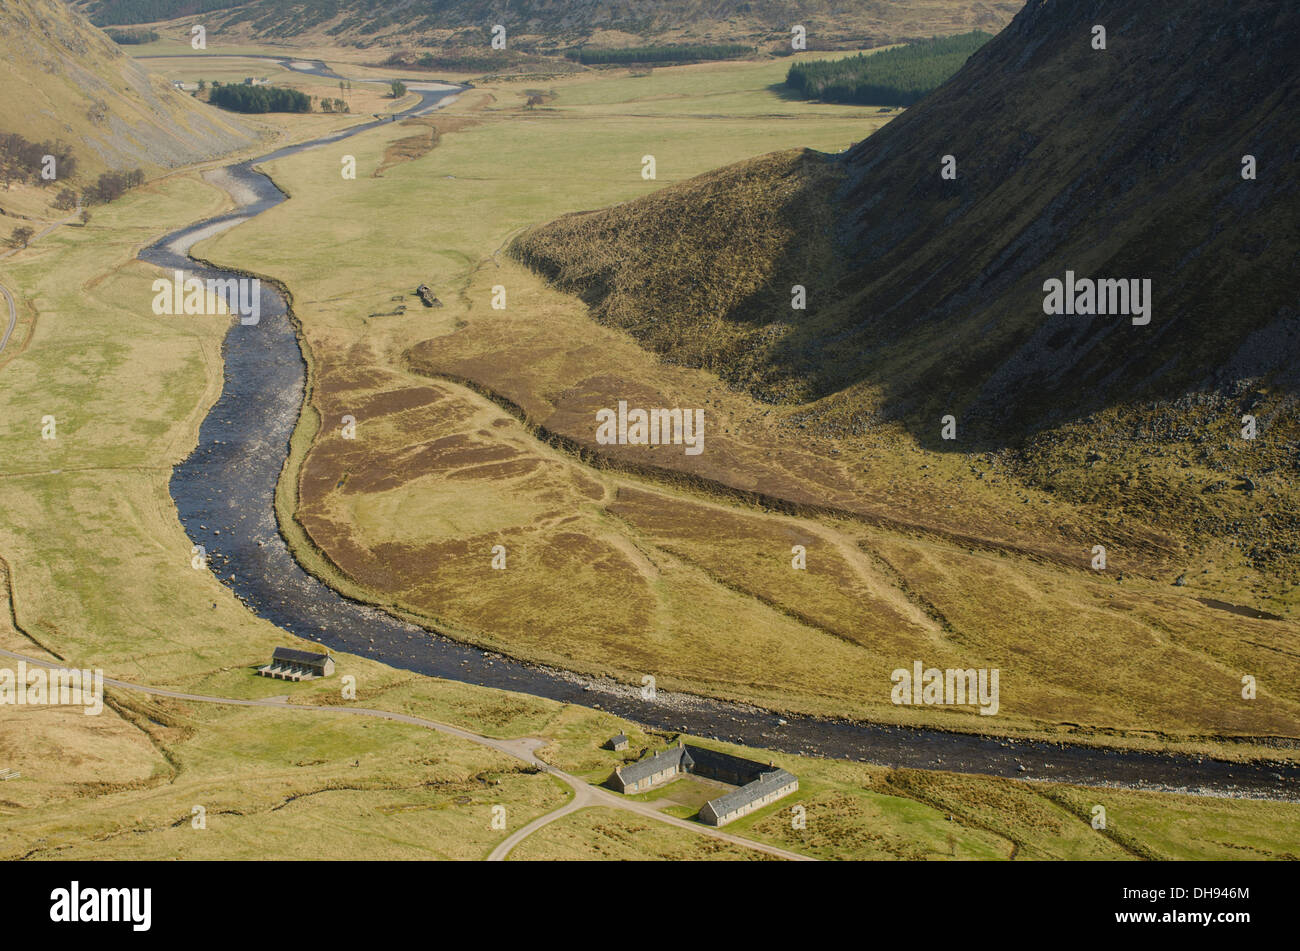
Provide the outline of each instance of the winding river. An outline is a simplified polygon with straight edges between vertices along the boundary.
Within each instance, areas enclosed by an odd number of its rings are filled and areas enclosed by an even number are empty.
[[[263,284],[260,323],[246,326],[234,318],[223,344],[224,388],[200,428],[197,449],[174,470],[169,488],[190,539],[206,548],[213,571],[253,612],[297,636],[417,673],[599,708],[655,728],[677,730],[749,746],[892,765],[1094,785],[1159,789],[1244,797],[1300,800],[1300,764],[1273,762],[1236,763],[1206,758],[998,738],[774,713],[734,703],[661,692],[654,701],[642,700],[637,689],[560,670],[522,663],[448,639],[348,599],[307,573],[291,555],[275,523],[274,495],[305,395],[306,367],[284,298],[274,287]],[[237,210],[169,233],[140,253],[142,261],[204,279],[239,276],[195,262],[188,252],[197,241],[248,220],[287,198],[256,165],[361,133],[393,118],[383,118],[207,174],[234,197]],[[410,82],[407,87],[421,97],[418,104],[395,116],[399,119],[431,111],[462,90],[458,87]],[[289,68],[337,79],[322,63],[291,62]],[[266,261],[264,271],[274,275],[274,261]]]

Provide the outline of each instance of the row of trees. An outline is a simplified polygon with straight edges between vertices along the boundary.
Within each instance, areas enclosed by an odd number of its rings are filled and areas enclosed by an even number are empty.
[[[148,23],[171,19],[181,15],[199,14],[238,6],[246,0],[169,0],[98,0],[90,16],[95,25]]]
[[[893,106],[911,105],[944,83],[963,66],[968,58],[992,37],[980,30],[961,35],[917,41],[898,48],[834,60],[819,60],[793,64],[788,71],[786,85],[806,98],[829,102]]]
[[[311,111],[311,97],[297,90],[284,87],[239,85],[219,85],[214,82],[208,102],[235,111],[246,113],[286,112],[298,113]]]
[[[84,199],[90,203],[108,203],[119,197],[129,189],[143,184],[145,180],[144,172],[139,168],[126,172],[106,172],[100,175],[97,181],[86,189]],[[75,206],[75,194],[72,200]]]
[[[160,37],[157,32],[145,29],[131,29],[127,30],[109,30],[108,35],[114,42],[120,45],[139,45],[157,41]]]
[[[673,62],[687,62],[728,59],[748,55],[754,51],[754,47],[741,44],[688,45],[687,44],[648,47],[633,47],[621,49],[582,49],[567,51],[566,57],[586,65],[622,65]]]

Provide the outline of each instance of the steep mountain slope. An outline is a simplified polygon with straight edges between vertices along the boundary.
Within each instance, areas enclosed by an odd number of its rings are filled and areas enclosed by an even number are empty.
[[[1295,268],[1300,239],[1297,153],[1300,80],[1291,59],[1300,42],[1300,10],[1260,0],[1203,3],[1034,0],[948,84],[839,159],[811,156],[755,189],[768,158],[613,209],[563,219],[524,235],[516,245],[517,255],[594,304],[596,317],[620,325],[675,361],[707,366],[773,400],[832,398],[818,412],[849,422],[856,411],[884,411],[938,437],[937,416],[951,412],[996,444],[1122,401],[1178,396],[1190,390],[1224,390],[1271,375],[1291,388],[1299,381],[1300,301]],[[1150,279],[1152,316],[1145,326],[1117,316],[1053,316],[1044,313],[1044,282],[1070,270],[1080,278]],[[825,212],[838,223],[833,251],[830,233],[760,243],[743,256],[766,280],[733,281],[725,210],[742,206],[774,236],[799,232]],[[790,309],[790,285],[809,287],[808,310]],[[1092,25],[1107,26],[1107,50],[1091,48]],[[1243,154],[1257,158],[1257,180],[1242,179]],[[957,162],[956,180],[940,178],[945,154]],[[789,173],[809,181],[792,205]],[[811,184],[812,173],[841,180],[838,188]],[[637,260],[657,261],[654,279],[645,280]],[[884,391],[876,406],[860,392],[866,384]],[[685,242],[699,245],[699,255],[675,254]],[[824,245],[810,264],[809,240]]]
[[[667,361],[705,368],[762,399],[801,407],[794,417],[810,433],[839,438],[847,451],[885,429],[936,452],[988,453],[983,464],[1116,524],[1142,523],[1243,559],[1289,588],[1300,570],[1300,193],[1300,92],[1293,51],[1300,47],[1300,8],[1261,0],[1126,4],[1115,0],[1034,0],[946,85],[843,155],[787,154],[762,157],[609,209],[570,215],[527,232],[512,245],[513,255],[586,302],[596,320],[623,329]],[[1045,314],[1046,281],[1076,278],[1151,280],[1150,318]],[[807,310],[791,309],[793,285],[807,287]],[[1092,48],[1093,25],[1107,27],[1107,49]],[[956,180],[941,178],[943,156],[956,160]],[[1255,157],[1256,178],[1242,178],[1245,155]],[[952,414],[958,426],[945,440],[940,419]],[[1243,438],[1244,416],[1254,417],[1255,439]]]
[[[255,141],[256,135],[250,126],[175,89],[161,77],[150,75],[84,18],[59,0],[6,0],[0,7],[0,131],[19,133],[31,141],[62,141],[71,146],[83,177],[108,169],[172,167],[219,155]]]
[[[839,4],[826,0],[812,0],[794,7],[774,0],[464,0],[121,0],[73,0],[100,25],[149,22],[202,15],[212,31],[264,40],[356,43],[360,45],[408,45],[423,38],[446,38],[447,31],[465,31],[482,41],[493,24],[503,23],[514,37],[540,43],[573,42],[599,33],[604,42],[622,38],[746,41],[767,44],[789,37],[789,28],[797,23],[807,27],[811,44],[847,41],[891,42],[896,38],[961,33],[977,27],[996,33],[1020,6],[1013,0],[886,0]]]

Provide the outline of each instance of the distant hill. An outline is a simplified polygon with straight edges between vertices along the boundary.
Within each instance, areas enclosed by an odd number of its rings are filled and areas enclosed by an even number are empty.
[[[902,39],[959,33],[978,28],[996,33],[1022,5],[1014,0],[857,0],[851,3],[811,0],[794,6],[775,0],[420,0],[248,0],[70,0],[100,26],[148,23],[202,16],[210,33],[260,41],[402,46],[449,40],[486,42],[491,25],[502,23],[516,41],[527,46],[558,47],[594,37],[611,45],[636,45],[637,41],[742,42],[767,46],[789,38],[789,29],[798,23],[808,29],[810,46],[844,43],[877,45]]]
[[[174,89],[164,78],[149,74],[78,13],[59,0],[5,0],[0,7],[0,132],[17,133],[34,142],[61,141],[69,145],[77,161],[79,176],[86,180],[105,170],[143,169],[146,173],[214,157],[254,142],[257,134],[248,126]]]

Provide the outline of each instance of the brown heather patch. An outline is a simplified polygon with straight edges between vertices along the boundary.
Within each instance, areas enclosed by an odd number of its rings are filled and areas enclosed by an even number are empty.
[[[1249,661],[1276,680],[1292,678],[1289,659],[1276,653],[1277,629],[1249,639],[1260,645],[1245,653],[1245,638],[1212,639],[1227,619],[1151,582],[1186,560],[1174,537],[1135,518],[1113,520],[1019,487],[992,455],[938,455],[921,451],[884,426],[857,440],[833,440],[799,428],[797,413],[757,403],[694,371],[648,361],[621,335],[587,324],[535,319],[536,301],[520,309],[469,317],[464,328],[406,351],[407,368],[438,379],[463,380],[526,423],[544,442],[617,482],[617,497],[607,510],[653,562],[680,565],[663,583],[683,585],[682,569],[698,570],[737,604],[770,608],[761,625],[775,630],[778,617],[863,652],[837,662],[861,683],[884,683],[866,702],[883,717],[914,710],[887,705],[888,672],[918,657],[938,667],[1001,666],[1004,716],[1128,731],[1163,722],[1200,736],[1245,731],[1294,733],[1296,701],[1284,690],[1268,708],[1226,701],[1209,710],[1195,679],[1224,688],[1230,671]],[[705,408],[705,454],[687,458],[680,447],[605,447],[594,444],[596,409],[613,408],[621,397],[634,406]],[[707,656],[692,659],[697,691],[716,692],[743,679],[743,695],[754,697],[770,677],[739,662],[716,622],[704,636],[733,661],[729,672]],[[988,728],[971,710],[926,708],[915,715],[942,726]],[[1088,570],[1091,545],[1105,539],[1114,568],[1101,577]],[[814,570],[797,575],[789,566],[789,547],[807,538]],[[582,650],[590,659],[620,656],[601,638]],[[684,669],[663,640],[657,669]],[[780,691],[787,698],[803,693],[802,676],[791,674]],[[1153,681],[1144,671],[1171,668],[1193,673]],[[823,692],[836,696],[839,679],[823,668]],[[567,327],[575,333],[572,346],[551,345]],[[1130,610],[1133,598],[1153,603],[1147,614]]]
[[[409,410],[430,407],[445,396],[445,390],[431,386],[405,386],[401,388],[380,392],[368,392],[359,387],[351,388],[348,402],[351,407],[350,412],[360,420],[399,413]],[[342,395],[332,400],[330,393],[321,393],[321,404],[330,403],[337,409],[342,410]]]
[[[881,431],[875,447],[840,450],[842,443],[802,431],[788,410],[765,406],[691,373],[659,364],[618,360],[620,373],[590,371],[611,361],[598,332],[558,354],[532,343],[538,328],[512,323],[508,311],[444,337],[414,345],[405,360],[414,372],[466,381],[502,402],[547,437],[596,467],[610,467],[669,484],[699,487],[709,494],[797,514],[836,514],[910,534],[932,534],[958,544],[1009,551],[1075,567],[1098,537],[1128,539],[1135,558],[1131,570],[1157,573],[1175,550],[1170,537],[1137,524],[1099,528],[1072,513],[1020,505],[1014,494],[990,494],[972,482],[917,480],[912,460],[938,462]],[[595,443],[595,412],[614,407],[621,398],[632,407],[697,407],[705,409],[705,452],[688,457],[680,446],[603,446]]]
[[[371,176],[379,179],[391,167],[421,158],[437,147],[442,135],[478,125],[477,120],[462,116],[432,115],[406,119],[400,123],[401,127],[421,130],[414,134],[394,141],[387,146],[382,160]]]

